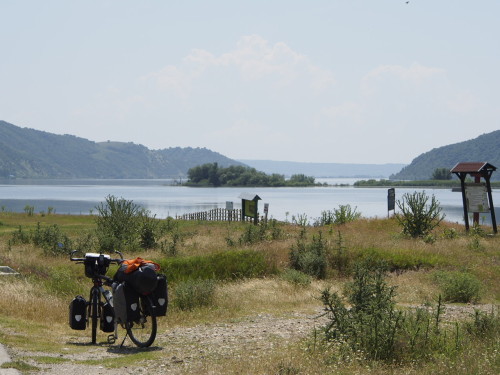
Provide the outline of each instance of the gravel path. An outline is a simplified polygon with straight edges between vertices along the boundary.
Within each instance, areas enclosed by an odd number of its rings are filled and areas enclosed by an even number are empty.
[[[285,347],[289,344],[312,333],[314,329],[322,327],[327,322],[327,317],[319,317],[321,311],[316,314],[310,315],[296,313],[285,317],[278,317],[268,314],[262,314],[224,323],[204,324],[193,327],[177,327],[159,332],[153,347],[145,349],[136,348],[128,339],[120,349],[121,339],[114,345],[103,344],[95,346],[87,345],[89,338],[84,335],[76,335],[68,339],[68,350],[56,356],[54,354],[25,352],[14,349],[7,350],[13,359],[18,358],[41,369],[37,374],[52,375],[68,374],[77,375],[93,375],[104,374],[108,375],[139,374],[186,374],[195,372],[207,363],[214,363],[220,360],[242,356],[258,359],[262,355],[280,347]],[[143,351],[161,352],[159,359],[121,368],[106,368],[104,364],[84,365],[76,363],[76,361],[92,359],[99,361],[109,358],[118,358]],[[447,305],[443,319],[452,320],[467,318],[477,309],[487,312],[491,311],[493,305],[469,306]],[[41,364],[37,361],[30,361],[29,357],[51,356],[59,363]],[[82,349],[78,354],[71,354],[70,345],[81,345]],[[102,334],[98,339],[105,339]],[[118,333],[123,335],[123,329]]]
[[[261,355],[279,346],[285,346],[294,341],[312,333],[314,329],[322,326],[326,321],[326,317],[318,317],[319,313],[314,315],[296,314],[280,318],[266,314],[260,314],[256,316],[244,318],[234,322],[198,325],[194,327],[176,327],[163,332],[159,332],[152,348],[138,349],[127,339],[124,346],[120,349],[122,338],[118,340],[116,345],[105,344],[94,346],[84,346],[88,339],[85,335],[78,336],[78,343],[73,336],[67,346],[76,344],[89,349],[82,350],[77,354],[63,353],[58,355],[34,352],[26,352],[14,349],[9,350],[11,357],[20,359],[41,369],[37,374],[55,375],[66,374],[99,375],[97,374],[116,375],[144,373],[149,374],[186,374],[210,361],[241,356],[253,357],[257,358]],[[117,358],[142,351],[162,351],[160,359],[143,363],[140,367],[133,366],[118,368],[107,368],[103,365],[82,365],[74,362],[79,360]],[[39,356],[50,357],[61,363],[41,364],[26,358]],[[105,339],[102,334],[98,339]],[[119,330],[119,334],[123,334],[123,330]]]

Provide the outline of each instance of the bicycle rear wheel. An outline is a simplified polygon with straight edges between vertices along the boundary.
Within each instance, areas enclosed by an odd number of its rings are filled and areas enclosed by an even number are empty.
[[[153,308],[152,307],[152,303],[149,297],[145,296],[141,296],[139,300],[139,307],[140,315],[138,321],[134,322],[126,322],[126,329],[129,336],[133,343],[139,347],[148,347],[155,341],[157,330],[157,323],[156,316],[152,315]]]

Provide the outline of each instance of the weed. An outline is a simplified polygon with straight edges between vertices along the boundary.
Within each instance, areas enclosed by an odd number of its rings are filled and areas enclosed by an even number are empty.
[[[186,280],[176,285],[174,292],[175,300],[175,305],[181,310],[194,310],[195,308],[211,306],[214,302],[215,288],[216,286],[214,280]]]
[[[474,303],[478,301],[480,297],[481,287],[481,282],[472,274],[467,272],[457,271],[446,272],[442,271],[435,274],[436,279],[442,288],[444,300],[449,302],[470,303]]]
[[[311,276],[300,271],[293,269],[287,268],[280,275],[282,279],[294,285],[303,287],[308,286],[311,284]]]
[[[335,248],[330,252],[329,257],[329,262],[330,266],[334,269],[341,275],[347,275],[349,272],[350,264],[350,260],[349,255],[347,251],[342,233],[338,230],[338,236],[335,242]]]
[[[458,234],[455,228],[445,228],[443,231],[443,237],[447,239],[453,239],[458,238]]]
[[[357,207],[353,208],[348,204],[344,205],[339,205],[338,209],[334,208],[333,210],[323,211],[321,213],[321,217],[317,219],[314,224],[315,226],[334,225],[343,225],[350,222],[357,220],[361,217],[361,213],[357,211]]]
[[[327,258],[328,248],[326,240],[323,239],[321,232],[317,236],[313,235],[311,243],[306,243],[304,238],[299,238],[295,246],[293,245],[289,255],[290,261],[290,265],[292,268],[323,280],[326,276],[327,270]]]

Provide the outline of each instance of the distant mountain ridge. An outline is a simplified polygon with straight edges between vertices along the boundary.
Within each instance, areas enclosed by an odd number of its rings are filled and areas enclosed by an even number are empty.
[[[481,135],[474,139],[433,149],[420,155],[416,158],[399,172],[394,174],[389,178],[400,180],[421,180],[430,179],[433,173],[436,168],[446,168],[450,169],[460,162],[487,162],[498,168],[500,168],[500,129],[489,133]],[[494,181],[500,181],[500,169],[493,174],[491,180]]]
[[[31,178],[104,178],[117,179],[172,178],[185,177],[189,168],[202,164],[215,162],[224,167],[243,164],[205,148],[182,148],[178,147],[159,150],[151,150],[144,146],[132,143],[114,142],[110,141],[98,143],[71,135],[59,135],[28,128],[22,128],[0,120],[0,177]]]
[[[248,160],[240,159],[239,161],[256,169],[264,172],[268,174],[277,173],[289,176],[296,174],[304,174],[308,176],[319,177],[335,177],[358,178],[387,178],[391,175],[401,170],[406,164],[360,164],[326,163],[313,163],[299,162],[281,161],[259,160]]]

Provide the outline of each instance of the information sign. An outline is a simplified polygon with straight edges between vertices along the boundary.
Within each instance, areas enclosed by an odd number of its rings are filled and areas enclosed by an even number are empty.
[[[469,183],[465,185],[465,193],[467,205],[468,212],[479,213],[486,213],[490,212],[489,203],[488,205],[487,186],[483,183]]]

